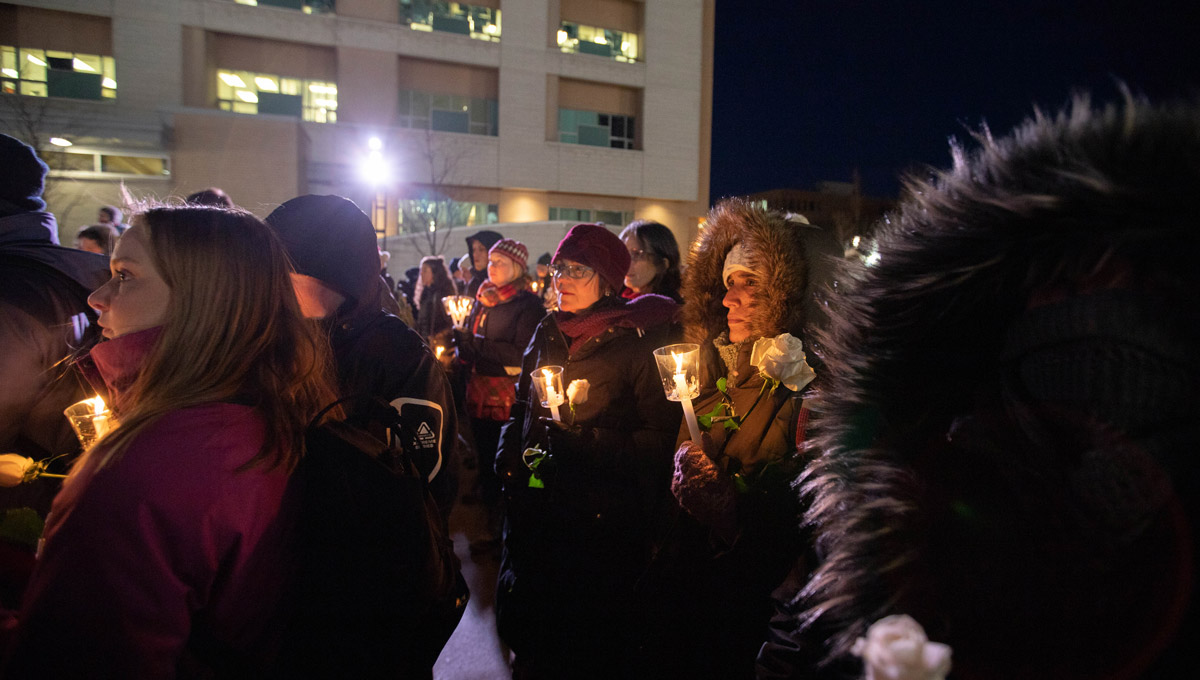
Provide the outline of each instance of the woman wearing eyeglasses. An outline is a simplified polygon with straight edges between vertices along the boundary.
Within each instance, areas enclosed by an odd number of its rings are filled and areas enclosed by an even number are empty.
[[[655,294],[668,297],[682,304],[680,293],[681,280],[679,248],[674,235],[667,227],[658,222],[647,220],[636,220],[626,226],[619,236],[630,254],[631,264],[625,276],[623,296],[630,299],[647,294]]]
[[[649,562],[653,518],[668,500],[674,438],[682,415],[678,406],[667,402],[651,351],[679,340],[678,307],[671,299],[649,294],[628,301],[620,295],[631,258],[623,242],[601,225],[575,225],[559,245],[550,265],[560,311],[547,316],[538,327],[524,357],[516,404],[502,434],[497,466],[507,499],[504,548],[497,597],[499,634],[515,653],[514,678],[630,677],[636,674],[630,663],[638,643],[638,623],[644,618],[634,595],[635,584]],[[550,365],[563,367],[563,387],[574,399],[559,408],[562,423],[554,423],[532,386],[532,373]]]

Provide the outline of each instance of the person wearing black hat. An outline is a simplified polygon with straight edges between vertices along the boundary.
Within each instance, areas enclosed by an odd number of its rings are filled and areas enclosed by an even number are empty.
[[[488,277],[487,269],[489,252],[492,246],[503,238],[501,234],[488,230],[482,230],[466,238],[470,267],[470,277],[464,294],[474,298],[480,286]]]
[[[452,465],[448,464],[457,439],[457,418],[448,382],[442,369],[419,335],[398,318],[380,307],[380,262],[374,228],[366,215],[353,202],[338,196],[305,195],[285,202],[265,219],[280,237],[297,271],[291,276],[304,316],[318,320],[329,331],[342,397],[375,396],[391,402],[411,428],[411,432],[432,433],[404,443],[421,469],[430,476],[431,486],[443,515],[447,517],[456,491]],[[348,418],[354,423],[353,409]]]
[[[81,381],[67,377],[66,359],[98,338],[94,312],[86,303],[87,294],[108,280],[108,257],[59,246],[55,217],[46,211],[42,195],[47,168],[31,147],[9,136],[0,135],[0,361],[0,453],[16,452],[39,460],[77,451],[79,447],[62,410],[84,397]],[[44,479],[0,492],[0,507],[32,506],[45,513],[59,484]]]
[[[680,407],[667,401],[652,351],[679,339],[678,306],[668,298],[651,294],[627,301],[619,295],[631,260],[622,241],[600,224],[575,225],[558,246],[552,266],[559,309],[540,322],[523,358],[515,405],[503,430],[496,463],[507,505],[501,572],[497,594],[497,620],[500,636],[516,654],[513,677],[546,678],[573,677],[621,678],[641,676],[634,666],[644,612],[634,594],[635,584],[649,562],[654,518],[669,497],[673,444],[681,417]],[[559,408],[561,423],[556,423],[533,389],[540,367],[562,367],[562,387],[568,398]]]

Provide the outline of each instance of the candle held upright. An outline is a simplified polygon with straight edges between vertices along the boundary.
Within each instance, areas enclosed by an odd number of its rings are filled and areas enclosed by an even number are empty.
[[[64,413],[76,434],[83,448],[87,449],[110,430],[114,424],[112,413],[107,407],[102,397],[97,396],[76,403],[65,409]]]
[[[455,295],[442,297],[443,306],[446,312],[451,318],[455,328],[461,330],[465,330],[465,323],[467,318],[472,310],[474,301],[472,297],[466,296]]]
[[[546,366],[534,370],[531,374],[542,406],[550,409],[552,417],[556,422],[562,422],[558,407],[565,403],[565,394],[562,383],[563,366]]]
[[[699,368],[699,345],[691,343],[681,343],[656,349],[653,353],[663,382],[664,391],[668,400],[681,402],[691,439],[698,444],[701,440],[701,433],[691,400],[699,396],[700,389]]]

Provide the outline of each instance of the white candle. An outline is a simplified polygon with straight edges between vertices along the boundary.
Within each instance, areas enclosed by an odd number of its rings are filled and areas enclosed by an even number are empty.
[[[545,385],[546,402],[551,411],[552,418],[557,422],[562,422],[558,408],[563,402],[563,396],[558,393],[554,388],[553,381],[553,374],[547,369],[543,369],[543,377]]]
[[[105,403],[102,397],[98,396],[90,400],[92,405],[93,412],[92,423],[96,438],[103,437],[110,429]]]
[[[684,414],[692,441],[698,444],[702,441],[700,429],[695,414],[683,366],[683,355],[673,352],[671,353],[676,362],[676,370],[674,377],[677,394],[683,407]]]

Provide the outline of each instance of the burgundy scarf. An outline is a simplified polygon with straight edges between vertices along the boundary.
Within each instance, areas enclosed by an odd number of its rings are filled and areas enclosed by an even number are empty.
[[[555,319],[560,329],[570,340],[569,353],[573,354],[589,340],[613,327],[645,329],[666,321],[674,321],[678,316],[680,307],[668,297],[652,294],[646,294],[631,300],[625,301],[619,298],[607,305],[601,301],[601,307],[597,309],[596,305],[580,314],[574,314],[560,311],[555,313]]]

